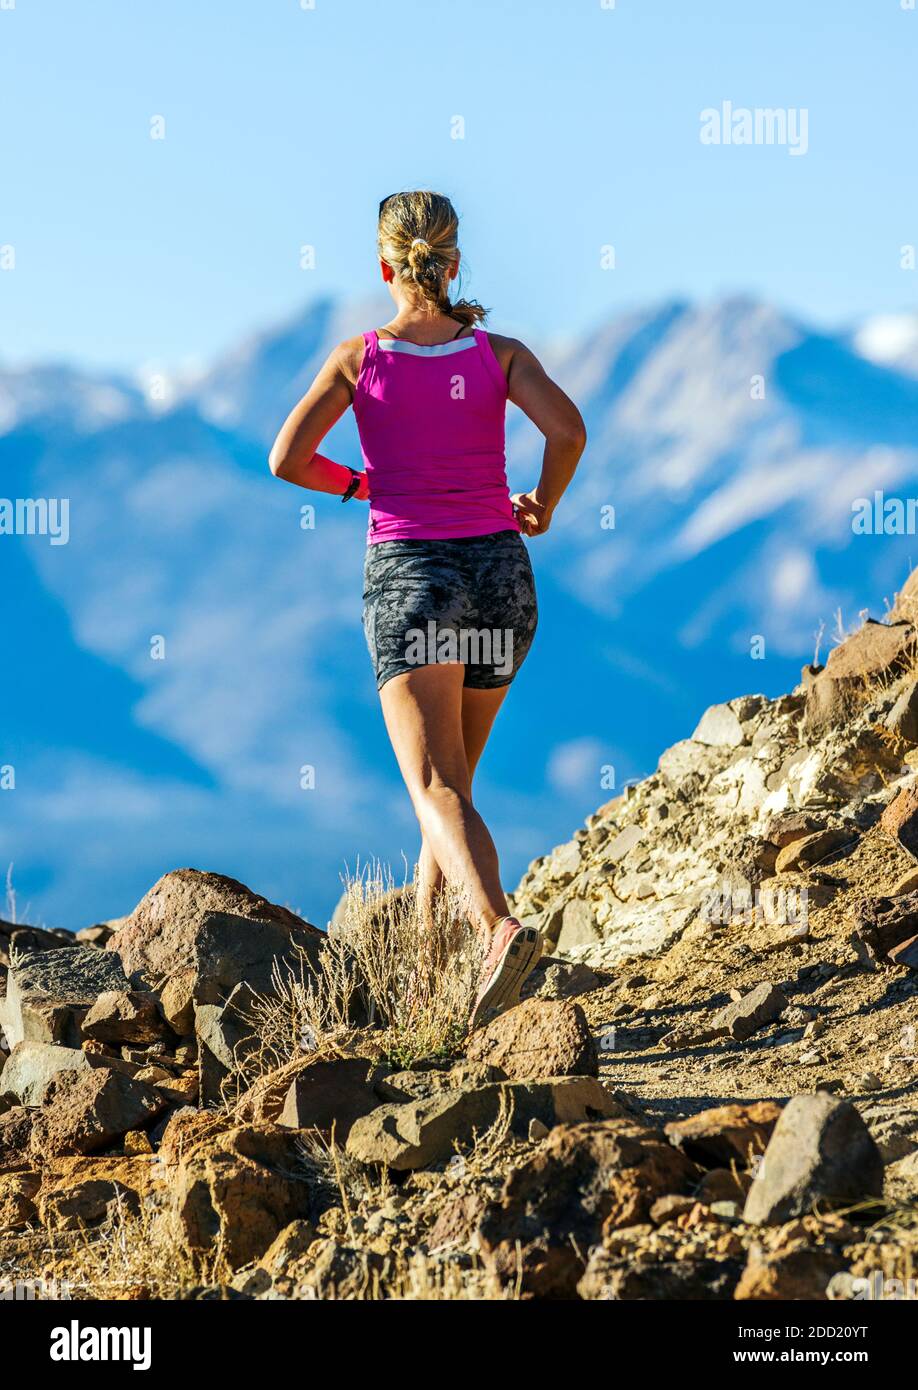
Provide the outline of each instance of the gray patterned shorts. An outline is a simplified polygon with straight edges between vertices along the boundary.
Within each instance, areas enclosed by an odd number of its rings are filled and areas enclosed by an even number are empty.
[[[379,689],[391,678],[424,665],[451,662],[465,663],[464,686],[487,690],[510,684],[528,652],[536,630],[538,613],[534,577],[526,547],[519,533],[507,530],[480,536],[443,540],[394,540],[368,545],[364,570],[364,629]]]

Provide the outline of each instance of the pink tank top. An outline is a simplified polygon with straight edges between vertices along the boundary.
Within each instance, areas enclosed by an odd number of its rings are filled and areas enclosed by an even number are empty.
[[[369,544],[398,539],[452,539],[520,529],[512,510],[506,476],[504,425],[508,391],[506,378],[484,331],[476,329],[473,334],[437,346],[422,346],[400,339],[380,339],[375,331],[364,333],[365,348],[354,394],[354,409],[369,486],[370,507]]]

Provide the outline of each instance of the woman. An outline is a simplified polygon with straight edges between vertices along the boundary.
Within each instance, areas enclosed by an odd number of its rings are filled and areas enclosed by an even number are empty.
[[[534,637],[538,612],[531,565],[521,537],[544,534],[585,446],[585,429],[578,410],[521,342],[477,329],[486,312],[476,302],[449,299],[448,288],[459,272],[458,219],[448,198],[428,191],[395,193],[380,204],[378,234],[379,268],[396,306],[388,324],[342,343],[331,353],[308,392],[287,418],[270,453],[273,474],[308,489],[371,502],[365,571],[364,624],[388,733],[420,825],[419,896],[429,902],[445,878],[467,894],[473,918],[484,939],[485,961],[472,1026],[513,1005],[542,948],[537,932],[509,916],[493,840],[472,802],[471,781],[499,709]],[[541,476],[533,491],[510,497],[505,473],[504,420],[507,399],[520,407],[546,437]],[[366,470],[358,473],[317,453],[318,445],[349,405],[354,407]]]

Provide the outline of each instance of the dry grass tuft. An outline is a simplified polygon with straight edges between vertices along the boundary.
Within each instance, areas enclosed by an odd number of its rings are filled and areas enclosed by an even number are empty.
[[[373,1028],[373,1043],[392,1065],[407,1068],[421,1060],[446,1059],[456,1054],[466,1033],[482,964],[481,941],[467,920],[466,905],[455,891],[445,887],[429,912],[419,906],[414,882],[397,888],[389,872],[376,865],[347,881],[343,919],[323,944],[317,968],[303,955],[296,970],[276,969],[270,993],[257,997],[247,1013],[257,1039],[241,1060],[234,1090],[305,1053],[348,1053],[358,1028]]]
[[[137,1300],[168,1300],[177,1298],[194,1286],[218,1284],[223,1268],[219,1254],[212,1258],[196,1258],[189,1249],[176,1214],[170,1208],[144,1203],[135,1211],[117,1196],[106,1221],[96,1227],[65,1233],[63,1238],[49,1234],[40,1277],[47,1283],[50,1279],[72,1299]]]

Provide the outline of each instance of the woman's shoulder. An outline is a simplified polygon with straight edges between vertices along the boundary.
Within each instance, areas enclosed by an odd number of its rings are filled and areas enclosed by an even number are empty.
[[[336,368],[353,386],[358,378],[366,344],[364,334],[359,334],[338,343],[329,355],[328,363]]]
[[[514,358],[517,354],[526,353],[528,350],[521,340],[492,332],[487,330],[486,335],[491,348],[504,372],[508,374]]]

